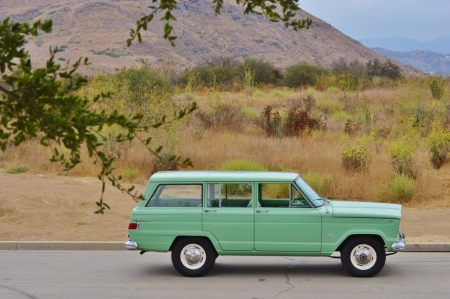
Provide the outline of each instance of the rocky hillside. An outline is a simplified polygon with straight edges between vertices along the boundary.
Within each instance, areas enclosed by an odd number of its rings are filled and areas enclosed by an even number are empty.
[[[101,72],[111,72],[120,67],[136,65],[142,59],[147,59],[152,64],[160,64],[169,59],[181,67],[193,66],[215,56],[263,58],[281,70],[293,64],[300,62],[329,66],[333,61],[341,58],[366,61],[375,58],[384,59],[383,55],[367,48],[357,41],[345,35],[327,23],[303,11],[298,16],[302,18],[309,16],[313,19],[312,29],[297,32],[286,28],[281,24],[268,22],[265,18],[254,15],[243,15],[243,9],[230,2],[224,5],[222,13],[216,17],[209,0],[181,0],[175,13],[178,20],[175,24],[177,39],[175,48],[161,37],[163,23],[153,21],[144,35],[142,44],[135,43],[129,48],[125,47],[129,32],[142,12],[148,11],[149,0],[8,0],[0,0],[0,20],[11,15],[15,21],[28,21],[51,18],[54,22],[53,33],[31,38],[28,48],[34,60],[41,64],[48,56],[48,46],[58,45],[62,48],[57,57],[60,61],[74,60],[80,57],[88,57],[93,64],[87,68],[83,68],[83,73],[94,74]],[[401,65],[405,72],[416,72],[413,67]]]

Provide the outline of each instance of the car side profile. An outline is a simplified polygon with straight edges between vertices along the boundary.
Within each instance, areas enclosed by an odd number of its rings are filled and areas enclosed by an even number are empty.
[[[143,194],[144,200],[140,201],[132,213],[128,229],[129,241],[124,244],[126,248],[132,250],[163,252],[171,251],[172,264],[180,274],[191,277],[203,276],[211,270],[217,257],[221,255],[265,256],[329,256],[339,251],[342,265],[347,272],[354,276],[363,277],[373,276],[380,272],[384,266],[387,255],[405,250],[404,236],[399,233],[402,206],[395,204],[372,203],[330,200],[320,197],[298,174],[289,172],[184,171],[156,172],[151,177]]]

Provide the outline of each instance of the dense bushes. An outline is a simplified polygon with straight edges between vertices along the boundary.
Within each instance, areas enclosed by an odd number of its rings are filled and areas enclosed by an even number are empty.
[[[254,75],[254,83],[258,84],[263,83],[267,84],[271,84],[275,83],[276,75],[277,72],[273,66],[267,62],[261,59],[249,58],[245,58],[243,63],[237,64],[235,71],[235,78],[243,78],[246,70],[250,70]]]
[[[203,85],[210,87],[213,86],[221,85],[231,80],[232,80],[232,73],[230,68],[223,66],[214,66],[204,65],[202,66],[198,66],[193,68],[193,69],[186,72],[182,75],[181,80],[183,84],[187,84],[190,77],[196,76],[202,86]]]
[[[118,73],[113,76],[116,82],[118,90],[121,90],[121,92],[130,91],[128,94],[129,100],[137,104],[143,104],[149,101],[154,94],[162,92],[172,94],[174,90],[173,86],[165,79],[156,72],[145,67],[141,67],[139,68],[135,68],[121,69]]]
[[[263,84],[269,85],[274,84],[287,86],[293,88],[297,88],[301,86],[313,86],[319,89],[324,90],[330,87],[338,87],[342,90],[352,90],[360,87],[364,84],[369,84],[378,85],[385,82],[382,78],[388,78],[388,81],[397,79],[401,77],[401,69],[390,60],[382,62],[377,59],[371,60],[365,63],[355,60],[348,62],[344,59],[337,60],[328,68],[320,66],[307,64],[303,62],[290,66],[283,73],[272,65],[262,59],[250,58],[245,58],[240,63],[237,59],[222,57],[218,57],[206,61],[201,65],[185,71],[180,78],[183,85],[189,86],[195,83],[196,87],[202,86],[220,88],[221,90],[238,86],[242,87],[247,84],[250,76],[252,84],[258,85]]]
[[[284,78],[283,83],[287,86],[295,88],[295,87],[311,85],[315,85],[322,76],[328,74],[329,70],[325,68],[318,66],[313,65],[309,65],[305,63],[300,63],[287,68],[284,74]]]

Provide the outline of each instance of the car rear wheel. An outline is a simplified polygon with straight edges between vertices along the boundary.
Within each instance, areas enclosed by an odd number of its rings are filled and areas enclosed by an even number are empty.
[[[176,270],[181,274],[188,277],[199,277],[208,273],[214,265],[217,254],[214,248],[208,240],[201,238],[182,238],[176,243],[172,249],[172,263]]]
[[[371,277],[379,273],[384,266],[386,258],[384,247],[381,241],[373,237],[359,237],[348,240],[343,247],[341,251],[341,262],[345,270],[350,274],[357,277]]]

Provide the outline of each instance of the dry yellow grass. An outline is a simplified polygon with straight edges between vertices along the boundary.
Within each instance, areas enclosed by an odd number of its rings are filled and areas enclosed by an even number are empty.
[[[368,103],[369,112],[377,117],[374,122],[366,122],[363,111],[360,105],[352,117],[361,123],[361,129],[354,137],[344,133],[344,121],[329,112],[327,120],[327,129],[298,137],[280,139],[266,136],[262,130],[249,121],[245,129],[236,131],[221,129],[210,129],[201,127],[196,121],[189,121],[178,133],[178,155],[191,158],[195,170],[219,168],[225,162],[235,159],[247,159],[260,163],[274,171],[288,170],[303,173],[309,171],[333,177],[332,185],[324,196],[334,199],[353,199],[365,201],[379,201],[384,199],[377,194],[387,188],[394,173],[388,150],[389,145],[395,138],[393,133],[399,121],[405,117],[405,98],[410,94],[401,88],[370,89],[358,95],[361,99]],[[413,198],[404,206],[426,208],[450,207],[450,196],[447,190],[450,186],[450,165],[446,164],[439,170],[434,169],[430,163],[428,151],[423,141],[418,144],[414,158],[414,168],[416,176],[416,187]],[[267,87],[262,87],[262,94],[248,98],[243,91],[236,93],[202,90],[193,95],[202,110],[218,101],[243,108],[249,107],[260,112],[267,105],[273,105],[282,110],[301,103],[301,99],[306,95],[306,90],[280,90],[276,92]],[[0,153],[0,165],[5,169],[18,166],[27,166],[30,172],[41,173],[52,173],[76,176],[95,176],[98,169],[89,162],[86,152],[83,155],[86,161],[66,174],[59,165],[48,162],[50,151],[32,140],[16,148],[11,147],[4,153]],[[144,184],[154,170],[153,160],[144,147],[136,142],[129,147],[125,156],[117,161],[116,168],[118,173],[125,173],[132,168],[138,169],[138,175],[127,180],[134,183]],[[356,138],[364,138],[369,148],[369,161],[365,170],[358,172],[351,172],[344,169],[341,159],[341,149],[355,142]],[[318,90],[314,95],[316,103],[335,104],[342,110],[345,105],[342,92],[332,93]],[[368,135],[374,126],[387,129],[387,135],[376,142],[369,139]],[[314,114],[326,113],[317,107],[312,110]],[[433,101],[427,97],[427,106],[433,105]]]

